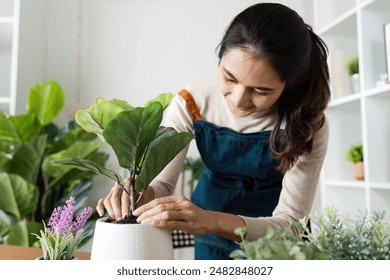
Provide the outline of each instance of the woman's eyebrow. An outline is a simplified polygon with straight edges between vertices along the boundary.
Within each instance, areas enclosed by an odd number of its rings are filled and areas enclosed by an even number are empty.
[[[228,70],[224,67],[223,68],[223,69],[225,73],[226,74],[231,78],[235,80],[237,80],[233,74]]]
[[[272,88],[265,87],[259,86],[261,87],[255,86],[250,86],[251,88],[262,91],[274,91],[274,89]],[[236,81],[237,81],[237,80],[233,74],[228,70],[224,67],[223,66],[223,70],[225,73],[227,75],[232,79]]]

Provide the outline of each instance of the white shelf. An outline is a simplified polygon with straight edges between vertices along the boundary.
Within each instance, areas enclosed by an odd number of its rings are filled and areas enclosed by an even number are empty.
[[[16,94],[17,72],[18,50],[19,26],[19,18],[20,0],[1,0],[0,3],[0,70],[1,74],[0,79],[0,110],[5,111],[11,114],[15,114]]]
[[[370,186],[364,181],[359,181],[341,180],[325,180],[321,183],[325,186],[333,187],[348,188],[360,188],[358,189],[364,188]]]
[[[14,22],[14,18],[12,17],[0,17],[0,24],[4,23],[8,23],[12,24]]]
[[[345,36],[345,34],[352,34],[356,33],[356,17],[357,9],[358,8],[354,7],[340,16],[335,20],[331,22],[317,31],[317,32],[320,36],[335,35]]]
[[[375,87],[381,73],[386,72],[386,55],[383,25],[390,22],[390,0],[384,0],[347,1],[331,0],[325,1],[314,0],[314,14],[319,17],[316,22],[315,30],[324,40],[328,47],[330,55],[329,65],[332,89],[332,99],[328,107],[327,113],[330,130],[328,150],[324,163],[320,188],[322,206],[333,204],[349,214],[356,214],[362,210],[384,210],[389,213],[386,217],[390,220],[390,83],[381,87]],[[365,181],[355,181],[352,171],[352,167],[346,158],[346,153],[350,146],[362,143],[364,152]],[[351,94],[349,88],[346,66],[347,58],[357,54],[359,58],[360,86],[360,92]]]

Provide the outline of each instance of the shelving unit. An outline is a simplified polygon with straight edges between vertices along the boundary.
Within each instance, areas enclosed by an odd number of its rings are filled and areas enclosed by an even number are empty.
[[[15,114],[16,106],[16,92],[17,70],[18,38],[19,40],[19,22],[20,0],[0,0],[0,74],[0,110],[8,112],[10,114]]]
[[[38,82],[46,80],[47,76],[46,58],[48,53],[47,48],[47,15],[48,0],[0,0],[0,110],[7,112],[12,115],[26,112],[25,109],[26,98],[30,88]]]
[[[327,1],[313,0],[315,27],[316,33],[326,42],[329,49],[329,64],[331,76],[332,99],[327,113],[330,129],[328,152],[325,160],[320,184],[321,206],[336,205],[342,212],[353,216],[358,215],[360,210],[384,210],[386,214],[386,219],[390,221],[390,85],[376,87],[381,74],[387,72],[386,65],[386,56],[384,32],[384,25],[390,22],[390,0],[331,0]],[[346,159],[346,153],[350,145],[363,143],[365,177],[364,181],[358,181],[354,178],[351,165]],[[346,68],[346,61],[356,55],[359,57],[360,93],[350,93]],[[390,54],[390,48],[386,51]]]

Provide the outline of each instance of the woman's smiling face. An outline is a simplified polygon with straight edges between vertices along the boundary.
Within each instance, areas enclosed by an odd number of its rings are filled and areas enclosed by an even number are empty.
[[[243,49],[235,48],[224,53],[220,62],[218,72],[220,88],[224,96],[230,110],[233,114],[239,117],[244,117],[256,112],[268,109],[274,105],[281,95],[285,87],[285,82],[281,80],[278,74],[263,60],[256,57],[252,51]]]

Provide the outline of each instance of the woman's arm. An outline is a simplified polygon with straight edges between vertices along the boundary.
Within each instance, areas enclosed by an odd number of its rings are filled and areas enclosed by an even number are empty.
[[[326,123],[323,128],[317,134],[313,148],[312,153],[303,155],[290,171],[286,173],[283,180],[283,186],[278,205],[274,211],[272,217],[250,217],[240,216],[218,212],[204,210],[195,205],[182,195],[172,196],[156,199],[136,210],[135,215],[138,216],[138,222],[150,223],[157,227],[175,229],[180,229],[191,234],[215,234],[236,241],[241,241],[239,237],[233,233],[237,227],[247,226],[248,230],[246,237],[247,240],[255,240],[263,236],[267,227],[277,228],[289,225],[290,220],[298,220],[307,217],[311,209],[315,194],[323,161],[326,153],[328,138],[328,128]]]
[[[239,236],[233,233],[236,228],[245,226],[244,220],[240,217],[236,215],[201,209],[190,201],[184,195],[173,195],[156,199],[138,208],[134,213],[135,216],[139,216],[136,222],[145,223],[149,223],[157,227],[182,230],[188,233],[196,235],[213,234],[217,235],[240,242],[241,241]]]

